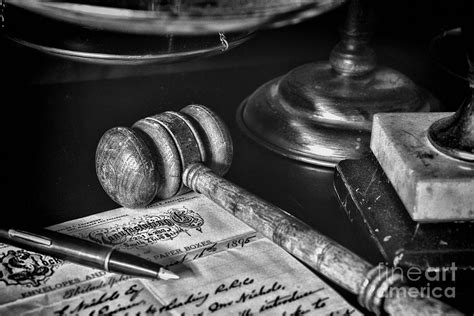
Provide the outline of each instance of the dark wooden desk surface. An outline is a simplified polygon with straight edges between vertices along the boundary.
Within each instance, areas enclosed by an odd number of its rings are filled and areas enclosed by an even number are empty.
[[[337,28],[344,14],[344,10],[337,10],[317,19],[282,29],[261,32],[244,44],[222,55],[179,64],[130,66],[109,66],[85,64],[50,57],[1,39],[1,63],[3,82],[0,93],[2,108],[2,160],[6,160],[2,165],[7,176],[6,188],[3,192],[3,216],[13,222],[25,222],[43,226],[85,216],[117,207],[103,191],[96,178],[94,164],[95,149],[100,136],[112,126],[130,126],[140,118],[167,110],[177,110],[190,103],[199,103],[212,107],[230,127],[235,146],[234,162],[227,178],[283,208],[375,264],[381,258],[368,241],[357,235],[337,202],[333,189],[333,170],[315,167],[286,159],[261,148],[242,135],[235,121],[235,111],[240,102],[264,82],[306,62],[326,59],[338,38]],[[396,11],[394,16],[381,14],[377,36],[373,40],[380,62],[403,72],[419,84],[431,91],[444,102],[443,110],[454,110],[463,98],[462,82],[454,80],[433,65],[427,50],[429,40],[440,28],[452,25],[438,17],[443,7],[437,2],[431,8],[433,15],[428,22],[417,19],[427,1],[417,5],[407,2],[416,9],[403,16],[403,25],[400,31],[394,26],[403,10]],[[392,3],[387,10],[393,10],[397,5]],[[354,303],[354,298],[344,293]]]

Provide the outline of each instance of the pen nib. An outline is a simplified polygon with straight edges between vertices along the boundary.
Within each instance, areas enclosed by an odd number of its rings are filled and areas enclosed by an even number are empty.
[[[158,277],[161,279],[166,280],[175,279],[179,279],[180,277],[174,273],[170,271],[163,268],[160,268],[159,272],[158,273]]]

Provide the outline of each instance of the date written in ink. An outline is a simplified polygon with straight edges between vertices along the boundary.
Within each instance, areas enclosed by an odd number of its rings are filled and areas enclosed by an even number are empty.
[[[243,247],[247,244],[254,238],[256,238],[256,235],[251,235],[253,236],[244,237],[235,239],[226,243],[227,248]]]

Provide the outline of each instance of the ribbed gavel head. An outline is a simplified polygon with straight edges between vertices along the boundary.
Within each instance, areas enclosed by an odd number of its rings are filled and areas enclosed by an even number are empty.
[[[185,192],[189,190],[183,185],[182,174],[191,164],[202,163],[219,175],[224,175],[228,170],[231,164],[233,151],[232,142],[229,131],[221,119],[209,109],[201,105],[189,105],[177,112],[169,111],[139,120],[131,128],[125,127],[116,127],[109,130],[103,135],[99,142],[96,153],[96,170],[98,178],[104,190],[115,202],[126,207],[135,208],[146,206],[156,199],[165,199]]]

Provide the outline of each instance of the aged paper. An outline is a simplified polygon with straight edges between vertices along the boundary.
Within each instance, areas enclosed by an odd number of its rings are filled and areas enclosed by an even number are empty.
[[[202,196],[192,193],[160,203],[146,209],[132,210],[123,208],[56,225],[49,229],[108,245],[158,262],[180,275],[181,279],[167,281],[138,279],[123,275],[108,273],[0,244],[0,315],[184,315],[320,315],[359,315],[358,311],[348,304],[331,288],[295,259],[268,240],[260,236],[252,229]]]

